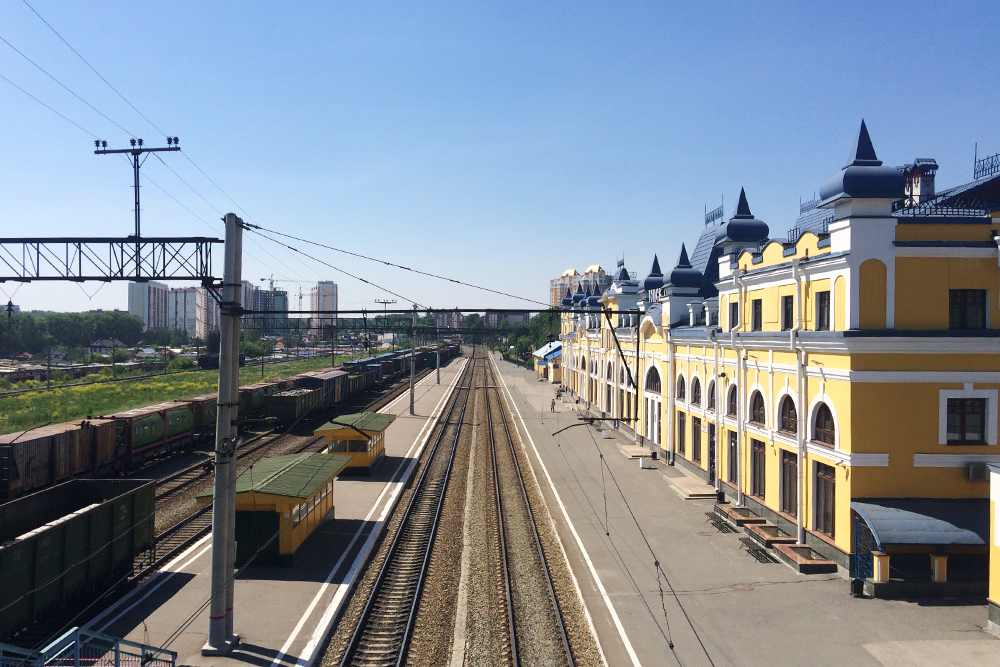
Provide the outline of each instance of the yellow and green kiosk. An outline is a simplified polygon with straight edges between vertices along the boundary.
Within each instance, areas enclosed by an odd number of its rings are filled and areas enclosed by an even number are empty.
[[[266,458],[255,463],[238,477],[236,485],[236,567],[243,567],[256,554],[252,561],[254,566],[292,565],[302,553],[310,538],[323,521],[334,516],[333,488],[335,479],[352,460],[349,456],[316,452]],[[212,500],[213,492],[209,490],[196,496],[198,504],[206,504]]]
[[[345,455],[351,457],[351,461],[344,470],[344,474],[369,474],[385,459],[385,432],[389,425],[396,419],[396,415],[367,412],[363,412],[339,416],[313,432],[315,436],[324,436],[328,444],[327,450],[329,454]]]

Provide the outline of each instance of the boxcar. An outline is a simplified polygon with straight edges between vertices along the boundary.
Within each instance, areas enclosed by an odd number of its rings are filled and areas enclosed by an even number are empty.
[[[118,445],[124,449],[126,467],[128,467],[166,451],[172,451],[190,443],[193,435],[194,423],[194,415],[190,403],[171,402],[125,411],[110,416],[117,421]]]
[[[294,422],[322,409],[323,390],[316,388],[311,389],[303,387],[272,394],[266,397],[265,404],[265,416],[275,418],[280,424],[289,424]]]
[[[0,499],[11,499],[69,478],[84,475],[99,476],[115,468],[115,421],[102,419],[51,425],[0,436]]]
[[[69,602],[94,600],[131,572],[135,558],[154,546],[155,480],[73,480],[0,505],[0,610],[0,639],[4,639],[40,620]]]

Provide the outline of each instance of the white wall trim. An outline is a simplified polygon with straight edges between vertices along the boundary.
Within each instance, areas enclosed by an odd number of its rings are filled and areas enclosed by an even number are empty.
[[[918,453],[913,455],[913,467],[948,468],[964,468],[970,463],[986,463],[996,465],[1000,465],[1000,454],[922,454]]]
[[[988,445],[997,445],[998,395],[998,389],[984,389],[976,390],[968,386],[959,390],[939,390],[939,425],[938,444],[947,446],[947,400],[951,398],[987,398],[986,421],[986,439]]]
[[[745,418],[748,428],[751,424],[752,410],[751,399],[754,391],[759,391],[764,401],[766,411],[764,429],[766,430],[773,421],[773,414],[768,407],[769,402],[768,397],[768,393],[763,386],[756,382],[750,385],[746,392],[744,405],[746,413]]]
[[[821,403],[825,403],[830,410],[834,421],[835,431],[835,449],[840,451],[841,428],[835,406],[822,389],[811,401],[808,412],[806,441],[815,440],[815,418],[818,408]],[[820,445],[816,446],[822,449],[828,449]]]

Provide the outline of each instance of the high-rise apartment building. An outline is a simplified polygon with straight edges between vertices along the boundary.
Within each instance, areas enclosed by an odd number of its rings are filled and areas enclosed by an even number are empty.
[[[317,285],[310,290],[310,310],[315,311],[336,311],[338,308],[338,289],[336,284],[332,281],[320,281]],[[336,322],[336,315],[317,315],[312,318],[319,326],[333,326]]]
[[[485,325],[489,328],[498,328],[505,319],[511,324],[518,323],[527,323],[530,319],[530,314],[523,312],[516,312],[493,310],[486,310],[484,317]]]
[[[133,282],[128,284],[128,310],[129,314],[140,318],[143,325],[143,330],[165,328],[167,327],[168,298],[169,290],[165,284],[153,281],[146,282]]]
[[[289,305],[287,290],[271,290],[254,287],[250,303],[250,309],[257,311],[267,311],[274,312],[274,315],[262,313],[247,316],[244,321],[246,326],[261,328],[266,335],[280,335],[286,333]]]
[[[443,328],[456,329],[461,328],[462,317],[462,313],[457,309],[453,311],[435,311],[434,314],[437,328]]]

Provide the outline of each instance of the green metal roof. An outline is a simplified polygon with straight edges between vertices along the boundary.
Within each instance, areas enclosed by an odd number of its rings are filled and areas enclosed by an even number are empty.
[[[352,427],[362,431],[376,433],[384,431],[396,418],[395,415],[379,413],[364,412],[339,416],[334,420],[316,429],[316,433],[348,427]]]
[[[302,499],[306,499],[319,489],[346,467],[351,460],[352,456],[317,452],[265,458],[257,462],[238,477],[236,485],[237,494],[252,491],[260,493]],[[209,490],[197,496],[199,498],[211,497],[213,492]]]

